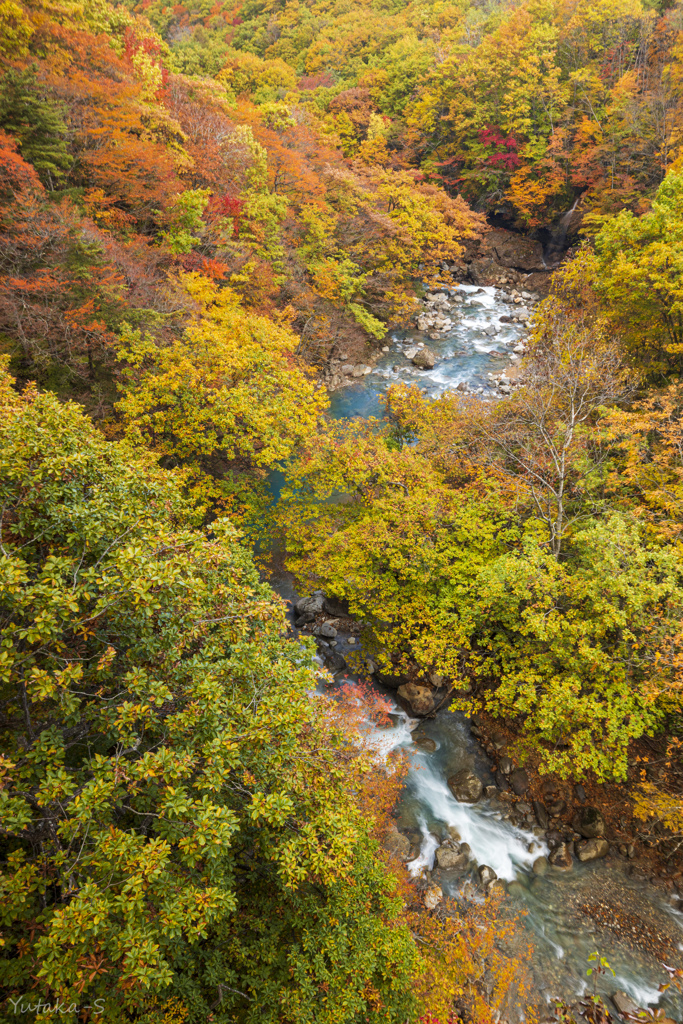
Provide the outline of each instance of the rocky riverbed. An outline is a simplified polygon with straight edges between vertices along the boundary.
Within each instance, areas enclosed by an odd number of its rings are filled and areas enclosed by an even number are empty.
[[[507,912],[524,911],[524,925],[534,944],[533,968],[542,1018],[548,1015],[547,1000],[557,998],[574,1005],[580,1020],[580,999],[586,988],[587,959],[596,948],[608,959],[614,971],[601,978],[599,988],[614,1019],[624,1021],[644,1007],[657,1008],[670,1019],[683,1020],[683,1003],[674,990],[662,995],[657,989],[668,980],[664,966],[682,967],[683,915],[678,909],[683,877],[651,877],[652,865],[637,842],[625,843],[608,816],[590,800],[585,787],[538,775],[533,764],[519,764],[512,755],[511,733],[483,715],[470,720],[448,708],[448,688],[441,678],[413,680],[381,674],[363,651],[361,625],[350,618],[344,604],[317,592],[292,604],[294,629],[315,636],[321,656],[337,683],[357,674],[372,679],[381,690],[398,701],[393,730],[381,738],[386,747],[406,746],[413,764],[386,843],[393,854],[406,863],[426,913],[437,913],[446,894],[466,901],[501,891]]]
[[[365,357],[366,361],[355,363],[345,355],[331,359],[324,374],[325,384],[331,392],[357,385],[370,374],[390,383],[407,379],[429,388],[432,377],[445,383],[454,360],[463,360],[469,341],[476,353],[495,356],[501,365],[475,380],[461,379],[453,384],[459,392],[480,395],[484,400],[505,397],[524,381],[519,366],[525,353],[528,327],[541,297],[539,293],[515,288],[509,290],[456,284],[442,286],[441,290],[427,291],[415,316],[415,330],[392,333],[389,344],[384,344],[380,350]],[[434,375],[424,372],[437,370]]]

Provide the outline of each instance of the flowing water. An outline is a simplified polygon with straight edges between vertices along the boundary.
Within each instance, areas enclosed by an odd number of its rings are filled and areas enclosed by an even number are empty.
[[[433,398],[464,383],[484,389],[481,397],[486,398],[491,384],[487,374],[500,372],[518,357],[511,352],[524,332],[520,324],[500,323],[500,316],[514,314],[515,306],[502,301],[500,292],[492,287],[479,288],[468,285],[461,285],[448,290],[463,297],[464,303],[448,315],[457,318],[454,328],[438,341],[431,340],[418,331],[395,332],[391,339],[390,351],[379,360],[372,373],[353,384],[334,392],[331,397],[331,414],[338,418],[382,416],[381,396],[392,383],[414,383]],[[413,366],[403,354],[411,338],[424,341],[438,358],[433,370],[420,370]],[[493,328],[496,335],[485,333]]]
[[[629,878],[626,861],[575,864],[569,872],[550,867],[543,877],[533,875],[531,863],[548,850],[543,838],[505,821],[506,804],[486,799],[472,805],[457,802],[447,784],[447,777],[464,767],[473,769],[485,783],[493,782],[490,765],[471,735],[467,720],[458,712],[441,711],[434,720],[414,721],[396,706],[392,727],[378,730],[383,750],[401,746],[409,751],[411,765],[398,810],[397,826],[404,832],[421,835],[420,857],[409,865],[415,875],[426,869],[447,895],[459,896],[466,881],[476,882],[476,867],[487,863],[507,883],[509,911],[519,913],[522,924],[533,943],[534,990],[540,1003],[558,998],[571,1002],[588,990],[588,958],[596,949],[608,960],[615,973],[598,979],[598,991],[607,997],[622,989],[641,1007],[656,1006],[678,1021],[683,1020],[683,999],[672,992],[661,995],[659,985],[667,980],[660,961],[679,966],[683,936],[683,915],[671,908],[665,896],[648,884]],[[434,855],[439,843],[448,837],[448,826],[455,827],[463,842],[470,846],[474,863],[468,875],[436,869]]]
[[[596,950],[606,957],[615,973],[599,978],[598,990],[608,997],[622,989],[641,1007],[655,1006],[677,1021],[683,1021],[683,998],[672,990],[662,995],[658,986],[667,979],[660,963],[683,966],[683,917],[657,889],[628,875],[626,860],[575,865],[566,873],[551,867],[543,877],[534,876],[530,865],[547,850],[543,837],[513,826],[505,817],[506,805],[486,799],[472,805],[456,802],[447,784],[447,777],[464,767],[474,769],[486,785],[493,782],[490,764],[472,737],[467,720],[458,712],[442,711],[434,720],[414,721],[396,706],[391,729],[377,729],[372,739],[380,752],[402,745],[410,751],[411,764],[396,823],[419,842],[420,856],[410,864],[414,875],[427,870],[446,893],[457,897],[465,882],[463,875],[434,868],[435,851],[452,826],[470,846],[474,863],[469,878],[476,880],[476,865],[488,864],[507,884],[509,909],[522,915],[523,925],[532,941],[534,982],[539,1003],[559,997],[571,1002],[588,990],[587,959]],[[519,325],[500,324],[499,316],[515,312],[495,289],[458,286],[465,300],[454,328],[436,343],[414,331],[393,336],[391,350],[367,377],[332,394],[332,416],[382,416],[381,395],[393,381],[413,382],[434,397],[464,382],[482,390],[482,400],[489,394],[489,373],[501,372],[510,362],[509,353],[523,331]],[[408,338],[423,339],[439,358],[433,371],[416,370],[403,354]],[[282,596],[294,597],[287,581]],[[495,337],[484,332],[497,326]],[[342,637],[337,650],[345,653]]]

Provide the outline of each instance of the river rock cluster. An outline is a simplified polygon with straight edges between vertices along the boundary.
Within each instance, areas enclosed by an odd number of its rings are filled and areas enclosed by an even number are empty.
[[[497,291],[496,298],[506,304],[508,311],[502,314],[496,313],[480,329],[482,334],[491,339],[491,343],[505,345],[507,350],[500,351],[509,358],[509,366],[496,373],[488,373],[488,386],[466,382],[457,385],[458,391],[487,399],[507,397],[524,381],[518,365],[526,352],[526,344],[524,336],[509,340],[499,337],[506,325],[514,325],[519,329],[526,331],[541,295],[523,288],[509,287]],[[454,329],[469,305],[477,301],[476,296],[484,293],[483,288],[465,291],[454,284],[444,284],[426,293],[415,318],[415,325],[418,332],[426,336],[427,341],[415,337],[399,342],[394,339],[396,348],[416,370],[429,371],[438,363],[438,355],[430,348],[428,341],[443,341]],[[385,344],[380,349],[367,356],[364,362],[355,363],[344,354],[332,358],[322,372],[328,390],[333,391],[356,382],[375,371],[390,378],[393,374],[376,369],[377,361],[390,352],[390,346]],[[407,367],[406,363],[393,365],[394,375]]]

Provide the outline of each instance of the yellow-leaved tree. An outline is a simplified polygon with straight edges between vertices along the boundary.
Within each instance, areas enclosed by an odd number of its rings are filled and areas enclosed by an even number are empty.
[[[119,354],[126,383],[117,407],[127,436],[157,453],[163,466],[186,468],[186,484],[191,494],[207,506],[218,507],[247,525],[268,502],[267,480],[270,471],[283,468],[302,442],[313,434],[327,401],[324,391],[316,385],[311,372],[298,363],[294,354],[299,340],[289,328],[243,308],[237,295],[230,288],[220,288],[199,274],[184,275],[182,284],[197,305],[197,311],[181,338],[163,346],[149,335],[127,328]]]

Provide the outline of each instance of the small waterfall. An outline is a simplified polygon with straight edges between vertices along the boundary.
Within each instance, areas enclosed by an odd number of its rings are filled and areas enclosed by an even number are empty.
[[[552,233],[551,238],[546,248],[544,256],[544,264],[547,260],[545,259],[563,251],[565,247],[568,231],[572,216],[576,210],[580,200],[580,196],[575,199],[571,208],[565,212],[554,231]]]

